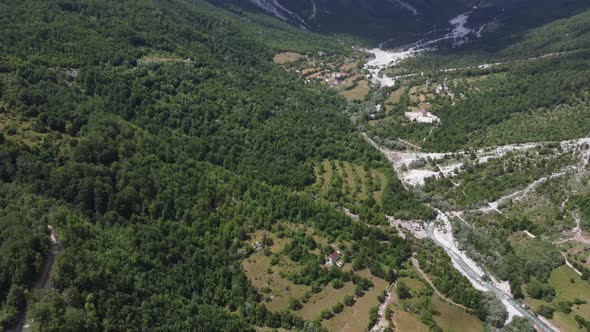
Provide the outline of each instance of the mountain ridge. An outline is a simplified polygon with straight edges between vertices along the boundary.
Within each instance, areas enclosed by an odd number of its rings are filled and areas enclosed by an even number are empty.
[[[464,13],[476,10],[476,14],[471,16],[469,24],[473,26],[480,26],[489,22],[494,22],[497,28],[506,24],[512,29],[526,30],[547,23],[546,18],[557,19],[568,17],[581,8],[587,8],[587,2],[580,0],[569,0],[563,1],[551,0],[456,0],[441,2],[426,0],[339,0],[335,1],[323,0],[251,0],[245,1],[231,0],[227,1],[209,0],[213,4],[246,11],[263,13],[303,29],[324,34],[341,34],[353,36],[372,43],[380,43],[387,40],[393,40],[392,46],[397,46],[416,41],[432,31],[451,28],[450,20]],[[531,6],[538,8],[537,12],[527,10]]]
[[[431,29],[446,26],[449,20],[462,12],[469,11],[474,5],[479,5],[480,1],[474,0],[456,0],[448,1],[444,5],[422,0],[378,0],[374,1],[362,0],[340,0],[336,1],[316,0],[295,1],[291,0],[248,0],[247,2],[231,0],[228,2],[224,1],[223,5],[231,4],[236,7],[252,11],[259,11],[283,21],[307,30],[323,33],[340,33],[359,36],[374,41],[381,41],[395,36],[409,38],[416,33],[421,33]],[[220,5],[219,0],[210,0],[215,4]],[[392,30],[396,32],[392,36]]]

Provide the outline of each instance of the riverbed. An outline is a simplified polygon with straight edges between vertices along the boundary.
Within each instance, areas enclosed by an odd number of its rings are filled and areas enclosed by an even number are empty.
[[[473,287],[481,291],[494,293],[507,310],[508,315],[506,323],[510,322],[516,316],[524,317],[536,326],[538,330],[545,332],[560,331],[548,321],[538,317],[528,311],[517,301],[513,299],[508,281],[499,281],[487,275],[483,269],[463,251],[459,250],[457,243],[453,235],[451,223],[447,214],[437,209],[437,220],[426,223],[422,221],[406,222],[390,218],[390,224],[401,232],[402,229],[411,233],[418,239],[428,238],[445,250],[451,259],[454,268],[469,280]],[[422,53],[434,50],[442,42],[458,45],[464,44],[472,38],[479,38],[485,25],[472,28],[468,27],[469,17],[473,12],[465,12],[450,20],[452,28],[437,36],[419,41],[405,48],[384,50],[379,48],[364,50],[375,57],[366,63],[365,68],[370,74],[371,81],[377,88],[394,86],[399,78],[386,76],[385,71],[395,65],[404,60]],[[431,153],[396,151],[383,148],[364,134],[364,136],[370,143],[386,155],[405,187],[414,186],[423,184],[426,177],[433,176],[439,176],[437,172],[426,170],[409,170],[409,164],[420,159],[442,159],[449,156],[449,153]],[[508,145],[486,150],[474,151],[479,162],[486,162],[492,158],[499,158],[512,151],[531,149],[544,143],[532,143]],[[462,163],[452,163],[444,167],[445,176],[450,176],[460,167]],[[562,147],[589,143],[583,139],[563,142]],[[587,164],[590,156],[584,154],[583,159]],[[489,207],[497,210],[497,206]],[[409,76],[421,75],[416,73]]]
[[[366,50],[364,50],[375,57],[366,63],[365,67],[370,73],[372,83],[382,87],[390,87],[395,85],[396,79],[386,75],[383,70],[387,69],[403,60],[424,52],[436,50],[437,46],[442,42],[451,41],[455,47],[467,42],[472,38],[478,38],[483,27],[470,28],[467,26],[469,17],[473,13],[470,11],[459,15],[449,21],[452,28],[448,29],[446,33],[441,36],[428,39],[420,40],[402,49],[386,50],[380,47]]]

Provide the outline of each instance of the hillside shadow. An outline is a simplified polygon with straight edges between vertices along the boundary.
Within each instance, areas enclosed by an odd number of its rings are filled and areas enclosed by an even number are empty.
[[[483,11],[469,18],[481,22],[489,22],[495,19],[500,23],[499,27],[494,31],[486,34],[480,39],[467,46],[465,50],[480,50],[490,54],[496,54],[504,50],[510,46],[523,41],[528,31],[562,19],[566,19],[581,13],[586,10],[590,9],[590,1],[586,0],[515,0],[506,2],[504,6],[500,5],[488,11]]]

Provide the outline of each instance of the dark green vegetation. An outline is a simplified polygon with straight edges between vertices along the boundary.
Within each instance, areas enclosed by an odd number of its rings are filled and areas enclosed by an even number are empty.
[[[259,229],[271,229],[278,221],[306,225],[332,241],[345,241],[352,246],[350,257],[382,278],[410,255],[407,241],[349,218],[335,208],[300,191],[315,181],[313,166],[324,158],[366,163],[372,160],[384,164],[382,157],[361,139],[342,110],[347,106],[341,97],[321,87],[304,86],[300,80],[272,63],[272,49],[282,47],[304,52],[317,49],[322,38],[303,39],[300,31],[282,44],[280,36],[290,35],[294,28],[275,22],[262,29],[260,22],[228,14],[200,1],[11,1],[0,5],[0,106],[4,129],[0,147],[0,229],[2,255],[0,281],[1,320],[4,327],[13,323],[24,306],[26,287],[32,283],[49,248],[46,227],[52,224],[62,247],[52,278],[55,289],[27,296],[34,330],[54,331],[73,330],[187,330],[203,328],[214,331],[250,330],[252,325],[303,329],[304,321],[291,311],[270,313],[257,299],[257,293],[242,271],[240,263],[251,251],[247,235]],[[388,178],[380,209],[400,217],[415,217],[431,210],[423,208],[391,174]],[[328,283],[333,277],[315,261],[306,280],[292,276],[302,283]],[[270,37],[254,33],[263,29]]]
[[[556,141],[583,137],[590,134],[588,90],[590,86],[589,76],[590,50],[579,51],[519,62],[511,62],[486,69],[465,69],[452,72],[432,72],[425,74],[426,78],[404,80],[401,84],[402,92],[400,100],[388,108],[384,98],[387,111],[379,114],[378,122],[366,126],[371,136],[378,136],[385,142],[402,138],[430,151],[446,151],[471,149],[489,146],[536,141]],[[441,120],[437,126],[409,122],[405,117],[404,112],[426,108]],[[410,88],[425,90],[421,95],[422,101],[412,100],[409,92]],[[440,93],[434,92],[436,86],[444,86],[444,91]]]
[[[16,211],[12,209],[1,209],[0,214],[0,303],[1,307],[0,314],[0,329],[6,329],[13,318],[17,316],[19,311],[24,309],[26,302],[25,296],[28,287],[38,276],[41,271],[44,255],[49,249],[49,239],[46,233],[46,221],[35,211]]]
[[[313,55],[323,50],[342,58],[342,44],[257,14],[225,11],[199,0],[111,1],[84,0],[10,1],[0,4],[0,235],[0,323],[3,329],[19,321],[19,312],[26,312],[33,331],[203,330],[240,331],[262,327],[319,330],[318,322],[305,321],[297,313],[305,299],[289,298],[288,309],[274,311],[261,302],[262,287],[256,288],[243,270],[243,262],[254,253],[251,236],[262,229],[277,235],[283,225],[297,226],[306,231],[294,231],[280,253],[259,254],[274,266],[279,257],[302,269],[284,274],[293,285],[309,287],[315,295],[327,287],[337,289],[354,284],[355,297],[329,307],[320,318],[327,320],[349,309],[367,290],[374,291],[370,278],[393,282],[400,267],[411,255],[412,245],[387,227],[383,213],[402,219],[430,219],[434,213],[403,189],[382,156],[361,138],[348,116],[354,112],[341,96],[318,84],[305,85],[299,76],[272,63],[273,54],[287,50]],[[452,113],[448,102],[437,111],[444,123],[424,145],[431,150],[481,145],[488,129],[507,122],[514,115],[562,104],[571,106],[587,104],[587,50],[561,57],[518,66],[515,72],[502,68],[474,73],[500,74],[485,88],[458,102]],[[495,300],[475,290],[451,265],[444,252],[426,246],[417,255],[443,293],[469,308],[488,323],[500,327],[504,317]],[[48,224],[55,229],[61,248],[52,273],[52,289],[28,293],[50,251]],[[542,251],[550,269],[560,258],[542,244],[534,243],[514,249],[516,263],[538,268]],[[313,187],[321,173],[315,171],[324,160],[359,166],[371,176],[331,176],[320,190]],[[530,294],[547,300],[552,294],[545,269],[540,269]],[[324,266],[325,255],[338,248],[353,272]],[[434,329],[433,306],[426,301],[420,309],[421,320]],[[474,188],[479,200],[493,198],[508,187],[502,183],[485,192]],[[472,168],[491,178],[504,165],[490,164],[498,169]],[[520,283],[529,281],[521,272],[509,270],[505,272]],[[561,165],[534,165],[543,174]],[[343,206],[359,214],[359,221],[344,215]],[[578,129],[566,135],[578,135],[586,130],[583,120]],[[467,110],[489,100],[477,114]],[[532,251],[536,255],[526,261],[522,251]],[[375,323],[376,311],[371,310],[368,321]],[[309,233],[326,242],[318,245]],[[523,173],[518,185],[530,179]],[[514,139],[499,137],[494,143]]]
[[[354,165],[347,162],[325,161],[316,168],[317,183],[309,189],[317,197],[347,208],[354,214],[358,215],[360,219],[371,224],[387,224],[386,215],[394,216],[406,219],[419,218],[425,220],[431,219],[434,215],[434,211],[430,208],[417,203],[408,192],[403,189],[401,182],[397,180],[392,169],[384,162],[373,161],[369,164],[359,165]]]
[[[411,250],[407,242],[401,240],[394,234],[373,228],[365,228],[355,224],[346,230],[348,234],[342,233],[338,240],[352,241],[351,245],[339,244],[343,263],[351,263],[353,271],[369,268],[373,275],[391,282],[395,280],[395,273],[390,266],[398,266],[410,256]],[[358,285],[360,279],[353,274],[348,274],[335,267],[329,268],[324,268],[325,258],[335,250],[331,247],[324,247],[319,256],[309,252],[317,248],[312,238],[299,235],[294,237],[283,249],[283,254],[287,256],[293,261],[302,265],[302,269],[296,273],[291,273],[288,277],[296,284],[301,284],[312,286],[312,290],[320,286],[324,286],[331,282],[347,282],[351,280]],[[361,293],[368,289],[368,280],[364,279],[359,289]]]

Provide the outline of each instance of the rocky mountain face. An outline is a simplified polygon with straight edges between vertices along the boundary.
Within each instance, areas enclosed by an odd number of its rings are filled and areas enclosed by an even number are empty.
[[[450,19],[463,12],[471,10],[475,6],[481,5],[479,0],[450,0],[446,1],[422,0],[249,0],[249,8],[255,8],[286,22],[299,26],[305,29],[326,33],[343,33],[365,37],[376,40],[394,37],[400,38],[422,32],[445,27]]]
[[[417,19],[421,17],[428,16],[431,11],[443,7],[454,9],[474,5],[476,1],[463,0],[445,1],[444,5],[434,1],[422,0],[306,0],[249,0],[249,2],[269,13],[283,20],[304,23],[312,26],[318,24],[323,17],[332,16],[343,15],[347,16],[351,14],[362,15],[370,14],[373,17],[394,17],[403,15]]]
[[[463,13],[471,13],[467,26],[475,29],[493,21],[496,28],[504,22],[510,22],[510,26],[523,25],[517,29],[526,29],[536,26],[540,18],[528,8],[533,4],[542,17],[567,17],[578,8],[586,6],[587,0],[421,0],[222,0],[208,0],[214,4],[264,13],[306,30],[331,34],[347,34],[375,42],[393,40],[400,45],[433,36],[431,34],[445,33],[452,28],[451,20]]]

